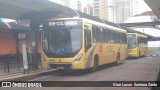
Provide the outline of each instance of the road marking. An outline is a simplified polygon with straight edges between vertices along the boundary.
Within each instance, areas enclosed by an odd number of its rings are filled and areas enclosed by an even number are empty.
[[[51,77],[53,76],[47,76],[45,77],[41,77],[34,79],[28,81],[35,81],[47,78]]]
[[[153,58],[151,57],[146,57],[149,58]]]

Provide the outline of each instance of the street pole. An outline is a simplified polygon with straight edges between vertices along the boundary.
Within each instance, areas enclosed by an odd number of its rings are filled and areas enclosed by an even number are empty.
[[[23,72],[24,74],[29,73],[28,62],[27,57],[26,46],[25,33],[21,33],[20,35],[19,33],[19,38],[21,38],[22,42],[22,47],[23,61],[23,65],[24,71]]]
[[[37,20],[31,20],[30,25],[31,32],[31,36],[32,42],[31,41],[32,49],[32,67],[34,70],[38,70],[39,69],[38,66],[38,39],[37,41],[38,37],[37,38],[38,33],[37,32],[39,28],[39,24],[35,21]]]

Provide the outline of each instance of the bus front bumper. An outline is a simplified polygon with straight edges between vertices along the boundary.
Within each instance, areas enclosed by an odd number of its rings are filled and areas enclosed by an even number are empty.
[[[66,63],[50,63],[52,62],[48,63],[49,67],[50,68],[59,70],[68,69],[85,69],[82,63],[78,62]]]
[[[128,57],[138,57],[138,55],[136,54],[131,53],[133,54],[128,54]]]

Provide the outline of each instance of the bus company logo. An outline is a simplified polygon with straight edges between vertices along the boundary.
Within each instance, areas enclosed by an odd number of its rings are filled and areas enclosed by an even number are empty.
[[[11,87],[11,82],[2,82],[2,87]]]

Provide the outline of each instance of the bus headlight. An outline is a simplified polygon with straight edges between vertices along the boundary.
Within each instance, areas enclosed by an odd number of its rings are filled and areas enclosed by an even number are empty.
[[[41,60],[45,61],[46,63],[46,61],[43,55],[41,55]]]
[[[72,63],[72,64],[71,68],[74,69],[80,66],[81,63],[77,62],[80,61],[83,55],[84,54],[82,54],[78,55],[78,56]]]
[[[84,55],[80,54],[75,60],[75,61],[79,61],[82,57]]]

